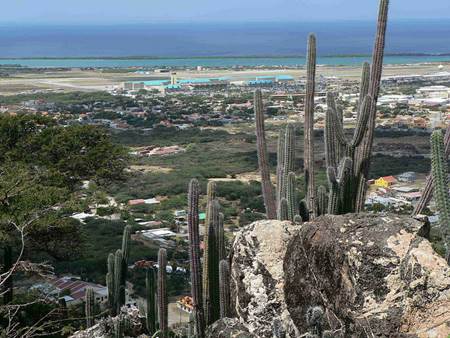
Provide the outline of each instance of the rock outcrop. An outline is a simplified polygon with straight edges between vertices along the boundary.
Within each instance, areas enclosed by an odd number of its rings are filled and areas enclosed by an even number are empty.
[[[281,330],[286,337],[299,337],[306,332],[305,313],[309,306],[323,306],[328,328],[332,328],[336,337],[445,337],[450,333],[450,270],[445,260],[434,252],[423,231],[422,223],[404,216],[360,214],[361,215],[325,216],[298,227],[288,222],[262,221],[254,223],[240,232],[234,241],[232,265],[232,292],[239,321],[248,331],[259,337],[273,337],[274,328]]]
[[[294,326],[286,305],[284,294],[284,281],[283,262],[289,241],[299,228],[290,222],[272,221],[259,221],[250,225],[240,232],[235,239],[233,247],[233,254],[231,271],[232,299],[237,316],[247,329],[258,337],[272,337],[274,327],[278,325],[285,331],[288,337],[298,337],[298,332]]]

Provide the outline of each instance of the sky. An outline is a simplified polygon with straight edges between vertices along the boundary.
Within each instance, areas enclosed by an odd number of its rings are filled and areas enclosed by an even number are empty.
[[[378,0],[224,0],[74,0],[5,0],[2,5],[0,13],[0,25],[9,23],[24,24],[115,24],[177,22],[206,22],[219,21],[223,22],[244,21],[327,21],[354,20],[373,20],[376,16]],[[450,19],[450,9],[449,0],[391,0],[390,19],[435,19],[439,18]]]

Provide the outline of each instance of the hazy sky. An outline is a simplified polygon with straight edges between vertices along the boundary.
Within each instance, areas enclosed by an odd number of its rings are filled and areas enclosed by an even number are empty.
[[[287,20],[291,21],[306,20],[363,20],[375,18],[378,0],[8,0],[4,0],[0,13],[0,23],[96,23],[171,22],[202,21],[272,21]],[[428,18],[450,18],[450,0],[391,0],[391,19]]]

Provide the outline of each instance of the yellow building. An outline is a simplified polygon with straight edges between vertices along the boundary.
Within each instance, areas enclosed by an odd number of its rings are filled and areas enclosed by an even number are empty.
[[[380,177],[379,179],[375,180],[374,185],[378,187],[387,188],[388,188],[397,182],[397,180],[392,176],[387,176],[385,177]]]

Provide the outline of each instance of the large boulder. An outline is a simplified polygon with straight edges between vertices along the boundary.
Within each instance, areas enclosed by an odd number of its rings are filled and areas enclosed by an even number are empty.
[[[289,241],[298,228],[290,222],[270,221],[258,221],[248,226],[237,235],[234,242],[231,275],[232,300],[237,315],[244,326],[258,337],[272,337],[274,328],[278,327],[287,333],[287,337],[298,337],[298,332],[293,324],[286,306],[284,294],[283,260],[285,256]]]
[[[306,332],[305,313],[309,307],[317,305],[324,307],[328,325],[345,337],[446,337],[450,332],[450,270],[445,260],[435,253],[428,240],[420,236],[423,232],[422,223],[412,219],[395,215],[386,215],[361,214],[357,215],[331,216],[320,217],[313,222],[304,224],[290,241],[284,259],[284,290],[287,308],[294,323],[301,332]]]

